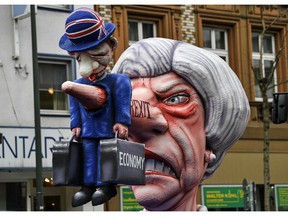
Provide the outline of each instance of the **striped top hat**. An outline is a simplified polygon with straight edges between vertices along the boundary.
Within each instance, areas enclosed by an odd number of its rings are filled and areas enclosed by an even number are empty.
[[[97,46],[108,39],[111,36],[115,29],[115,25],[112,23],[104,23],[100,15],[96,12],[89,8],[79,8],[70,14],[66,21],[65,28],[65,34],[61,38],[59,42],[59,47],[69,52],[73,52],[82,51],[88,50]]]

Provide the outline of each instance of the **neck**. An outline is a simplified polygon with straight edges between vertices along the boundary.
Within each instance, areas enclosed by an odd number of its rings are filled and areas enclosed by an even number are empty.
[[[97,74],[91,74],[88,78],[91,82],[98,81],[104,78],[105,78],[106,74],[107,74],[106,71],[102,71],[104,72],[101,72]]]
[[[179,193],[175,196],[169,200],[166,200],[161,206],[157,206],[150,208],[149,206],[145,206],[145,210],[150,211],[193,211],[197,211],[198,207],[196,203],[197,203],[197,192],[198,186],[195,187],[197,188],[194,188],[187,192]],[[175,205],[171,206],[171,203],[176,201],[177,200],[177,202]]]
[[[193,189],[185,193],[181,200],[173,207],[169,210],[176,211],[197,211],[197,193],[198,187],[194,187]]]

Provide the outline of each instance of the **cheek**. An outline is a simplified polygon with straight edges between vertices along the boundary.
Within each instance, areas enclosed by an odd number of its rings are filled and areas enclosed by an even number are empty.
[[[185,146],[187,147],[181,147],[183,156],[182,160],[180,164],[183,165],[179,168],[181,169],[180,179],[180,184],[184,191],[188,191],[197,186],[201,181],[206,170],[205,164],[204,161],[204,147],[200,147],[205,145],[205,143],[204,143],[202,138],[198,137],[192,137],[194,138],[190,138],[189,142],[190,143]]]
[[[205,149],[206,136],[204,122],[204,113],[202,107],[197,103],[192,103],[184,109],[178,109],[179,113],[166,112],[165,117],[169,123],[169,129],[174,136],[179,137],[178,139],[179,143],[182,143],[182,148],[187,148],[192,149],[202,147]]]
[[[183,171],[182,176],[190,182],[191,182],[191,178],[199,178],[201,174],[199,170],[203,169],[205,148],[206,144],[206,135],[203,120],[200,116],[192,121],[188,118],[189,119],[174,119],[172,124],[172,120],[170,120],[169,128],[171,135],[175,140],[177,144],[181,149],[182,154],[181,162]]]
[[[204,126],[202,122],[199,118],[195,121],[195,119],[192,124],[190,119],[173,119],[173,120],[166,117],[169,123],[169,130],[172,136],[175,140],[182,150],[184,154],[184,159],[186,163],[194,163],[195,159],[197,159],[199,154],[205,151],[206,140],[206,136]]]
[[[99,67],[99,63],[96,61],[95,60],[92,64],[92,68],[95,69]]]
[[[82,55],[81,57],[81,61],[78,63],[79,67],[79,71],[82,72],[90,71],[94,68],[99,66],[99,64],[100,63],[96,62],[87,56],[86,55]]]
[[[183,184],[186,189],[190,189],[191,185],[195,185],[201,182],[201,178],[202,179],[206,169],[205,165],[204,160],[206,145],[206,136],[205,131],[202,125],[198,128],[195,124],[191,130],[189,138],[190,144],[188,148],[192,149],[185,151],[184,149],[185,159],[186,157],[185,166],[185,172],[183,172]]]

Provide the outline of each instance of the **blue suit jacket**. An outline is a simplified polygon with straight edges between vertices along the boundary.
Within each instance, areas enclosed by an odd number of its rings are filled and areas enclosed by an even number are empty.
[[[127,75],[119,74],[107,74],[105,78],[101,80],[93,82],[90,81],[86,78],[81,78],[74,81],[74,82],[82,84],[97,86],[105,90],[106,94],[106,102],[103,107],[95,111],[87,111],[79,101],[71,96],[70,97],[70,104],[71,120],[70,124],[71,130],[72,128],[81,127],[81,138],[110,138],[114,136],[113,127],[115,123],[121,123],[125,125],[130,126],[131,124],[130,109],[131,98],[132,92],[130,80]]]

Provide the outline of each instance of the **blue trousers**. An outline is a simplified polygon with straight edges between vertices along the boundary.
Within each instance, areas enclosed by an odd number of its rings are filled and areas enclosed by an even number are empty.
[[[105,185],[108,183],[104,183],[100,181],[100,143],[99,145],[100,140],[98,139],[88,139],[84,138],[82,139],[83,145],[83,182],[84,186],[97,187]]]

